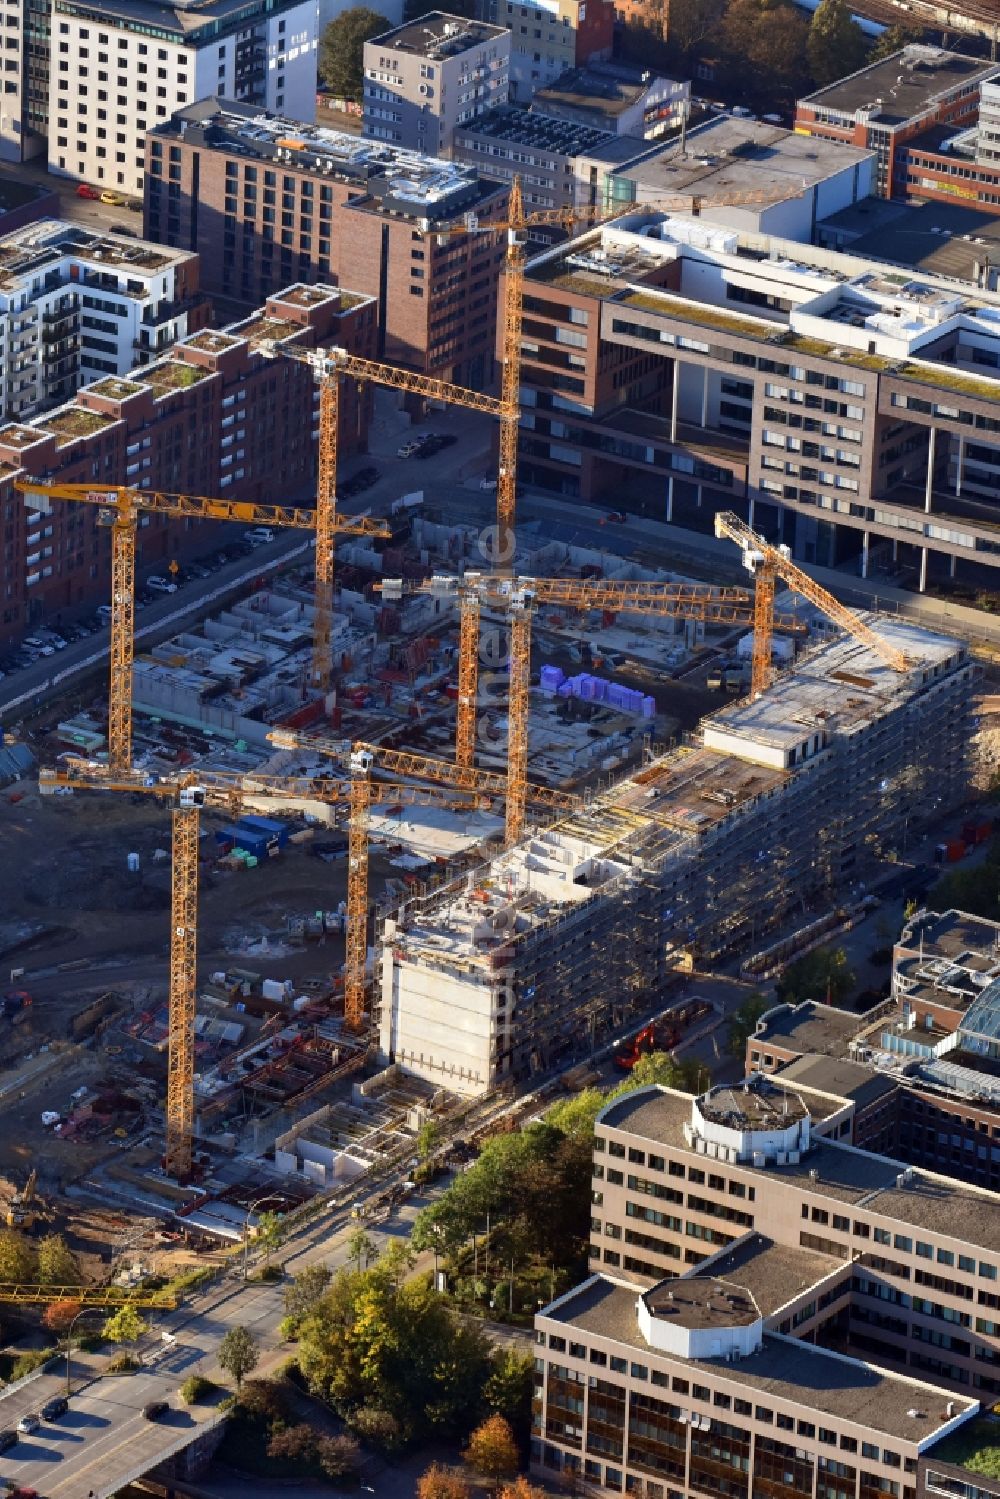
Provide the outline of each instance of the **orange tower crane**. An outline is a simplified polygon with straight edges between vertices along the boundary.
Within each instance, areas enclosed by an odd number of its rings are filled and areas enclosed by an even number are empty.
[[[426,593],[439,598],[458,598],[460,606],[459,679],[456,731],[456,765],[466,767],[473,765],[476,727],[475,716],[478,688],[478,623],[483,605],[509,611],[511,620],[509,687],[508,777],[506,841],[515,842],[524,830],[525,800],[517,789],[527,785],[531,614],[537,604],[557,604],[581,609],[596,608],[688,618],[724,625],[751,621],[755,598],[748,590],[703,584],[644,581],[609,582],[593,580],[520,578],[510,579],[467,573],[461,578],[438,574],[426,582],[406,586],[401,579],[385,579],[381,585],[382,598],[397,600],[406,592]],[[774,625],[788,632],[803,633],[804,625],[794,616],[780,616]]]
[[[417,753],[358,742],[336,741],[305,737],[292,730],[278,729],[269,734],[270,741],[283,748],[313,749],[349,767],[351,786],[348,862],[349,874],[347,909],[347,953],[345,967],[345,1014],[360,1016],[364,1010],[368,895],[368,816],[374,797],[389,799],[385,787],[371,777],[375,769],[416,777],[459,792],[475,793],[480,797],[510,797],[509,777]],[[581,798],[565,791],[526,783],[522,799],[553,810],[571,811],[581,806]],[[400,789],[399,785],[392,787],[392,800],[408,800],[395,795]],[[411,791],[427,790],[416,786]]]
[[[715,532],[718,537],[732,540],[742,549],[744,566],[755,576],[754,627],[751,692],[755,696],[764,691],[771,682],[775,584],[779,577],[860,643],[864,645],[895,671],[904,672],[911,666],[905,654],[892,645],[791,561],[788,547],[771,545],[733,512],[718,512],[715,517]]]
[[[153,513],[175,517],[241,522],[276,527],[313,530],[318,518],[312,510],[199,497],[121,486],[97,487],[80,484],[51,484],[20,478],[14,485],[35,508],[47,509],[53,501],[85,503],[99,507],[98,523],[111,529],[112,558],[108,755],[109,769],[118,774],[131,766],[132,722],[132,676],[134,648],[135,555],[139,516]],[[335,518],[334,529],[353,535],[389,536],[386,524],[368,519]]]
[[[359,357],[339,347],[312,350],[265,340],[258,348],[268,357],[283,356],[311,366],[319,387],[319,430],[316,505],[315,629],[312,675],[313,685],[326,693],[333,681],[331,642],[335,576],[335,538],[345,527],[338,521],[336,492],[339,432],[339,381],[350,376],[360,384],[369,383],[419,394],[430,399],[496,414],[501,408],[497,399],[450,383]]]

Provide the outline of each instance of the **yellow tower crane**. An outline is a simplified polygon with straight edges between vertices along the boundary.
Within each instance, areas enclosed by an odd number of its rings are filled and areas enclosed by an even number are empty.
[[[649,581],[608,582],[597,580],[519,578],[507,579],[485,574],[466,574],[461,578],[440,574],[423,583],[404,584],[402,579],[385,579],[380,586],[383,599],[399,600],[405,591],[460,601],[459,682],[456,729],[456,766],[471,767],[474,759],[478,686],[478,624],[483,606],[509,611],[511,622],[508,704],[509,715],[506,841],[515,842],[523,832],[526,801],[519,788],[527,786],[531,616],[536,604],[557,604],[581,609],[598,608],[695,619],[722,625],[750,622],[755,599],[748,590],[704,584]],[[793,615],[775,619],[775,626],[791,633],[804,633],[804,625]]]
[[[112,561],[108,754],[109,769],[118,774],[131,766],[132,724],[132,676],[134,645],[135,554],[139,516],[153,514],[185,518],[231,521],[267,526],[311,530],[318,525],[317,515],[313,510],[174,494],[123,486],[98,487],[81,484],[52,484],[21,478],[14,485],[35,508],[47,510],[53,501],[86,503],[99,507],[98,523],[111,529]],[[389,536],[389,528],[380,520],[335,518],[333,528],[352,535]]]
[[[349,871],[347,910],[347,952],[345,966],[345,1015],[363,1014],[367,949],[368,870],[368,815],[373,799],[408,800],[394,794],[401,789],[395,785],[391,799],[386,794],[386,788],[372,778],[374,769],[418,778],[436,785],[491,798],[510,797],[509,777],[414,752],[360,742],[336,741],[301,736],[295,731],[279,729],[268,735],[271,742],[282,748],[312,749],[349,768],[351,780],[348,863]],[[529,801],[555,811],[570,811],[582,805],[579,795],[525,782],[523,803]],[[430,789],[412,786],[410,792]]]
[[[497,399],[456,385],[356,356],[339,347],[312,350],[265,340],[258,348],[268,357],[283,356],[310,366],[319,385],[319,429],[316,504],[315,632],[312,675],[313,685],[325,693],[333,680],[331,641],[335,575],[335,535],[346,529],[337,517],[337,478],[339,431],[339,382],[349,376],[360,384],[369,383],[419,394],[430,399],[496,414],[501,407]]]
[[[202,770],[162,778],[140,771],[113,772],[101,763],[73,760],[64,769],[40,771],[39,784],[44,789],[62,788],[146,794],[169,803],[172,822],[172,882],[165,1165],[178,1180],[186,1180],[192,1171],[194,1128],[194,1054],[197,981],[198,856],[201,809],[214,806],[235,815],[249,797],[274,801],[313,800],[326,804],[347,804],[349,812],[349,866],[345,977],[345,1025],[356,1032],[364,1026],[368,906],[368,819],[371,806],[378,802],[444,805],[463,810],[474,809],[505,790],[505,778],[472,770],[467,777],[484,784],[482,789],[448,783],[453,767],[438,761],[441,784],[375,781],[371,775],[375,753],[395,755],[401,772],[410,774],[419,758],[400,752],[360,750],[349,755],[350,780],[332,780],[326,777],[287,777]],[[578,799],[540,787],[538,798],[556,809],[578,805]]]
[[[771,545],[733,512],[718,512],[714,518],[717,537],[730,539],[742,549],[744,565],[755,577],[754,625],[751,692],[755,696],[764,691],[770,683],[772,674],[772,643],[775,624],[774,601],[776,581],[779,577],[860,643],[864,645],[895,671],[904,672],[911,666],[906,656],[791,561],[788,547]]]

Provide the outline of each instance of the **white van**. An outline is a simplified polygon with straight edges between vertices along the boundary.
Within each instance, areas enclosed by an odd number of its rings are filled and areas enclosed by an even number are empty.
[[[246,532],[243,540],[253,546],[263,545],[272,543],[275,538],[274,531],[268,528],[261,527],[252,529]]]

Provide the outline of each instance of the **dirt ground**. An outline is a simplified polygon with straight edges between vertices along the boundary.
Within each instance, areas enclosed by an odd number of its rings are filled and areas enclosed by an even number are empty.
[[[69,1113],[72,1093],[83,1087],[129,1087],[137,1077],[127,1058],[69,1040],[72,1016],[109,989],[121,997],[124,1012],[156,1010],[168,993],[170,860],[156,853],[169,850],[170,814],[147,799],[90,795],[44,797],[26,786],[0,796],[0,993],[11,980],[11,970],[25,969],[13,982],[31,993],[33,1003],[12,1021],[0,1017],[0,1094],[5,1128],[0,1132],[0,1176],[21,1187],[33,1165],[53,1189],[83,1174],[114,1142],[62,1140],[40,1124],[43,1109]],[[330,979],[339,972],[345,954],[342,936],[298,947],[282,945],[286,917],[335,908],[346,896],[346,859],[329,864],[309,854],[309,844],[291,845],[256,869],[227,872],[214,868],[215,830],[225,819],[207,813],[203,819],[204,860],[199,901],[199,977],[203,983],[218,969],[241,967],[278,979]],[[391,866],[377,853],[371,861],[371,897],[378,900]],[[127,854],[140,854],[140,873],[128,872]],[[272,951],[244,950],[267,937]],[[117,1023],[104,1040],[121,1040]]]

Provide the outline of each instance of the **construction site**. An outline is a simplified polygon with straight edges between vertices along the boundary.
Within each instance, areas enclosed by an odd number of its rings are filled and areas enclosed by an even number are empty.
[[[515,527],[523,218],[515,190],[503,294],[504,365],[500,397],[484,397],[334,350],[257,346],[251,357],[309,364],[316,381],[316,507],[301,510],[113,487],[14,481],[33,515],[63,504],[96,505],[112,549],[110,676],[89,695],[53,696],[31,723],[39,787],[22,779],[5,797],[2,949],[13,986],[3,1001],[0,1168],[11,1196],[33,1169],[47,1201],[99,1202],[110,1215],[176,1222],[211,1241],[238,1240],[263,1208],[285,1212],[413,1149],[422,1125],[498,1088],[550,1075],[654,1009],[678,974],[729,962],[865,879],[913,831],[938,819],[967,796],[971,663],[965,645],[914,626],[849,611],[732,512],[715,522],[749,570],[745,588],[705,582]],[[402,503],[385,522],[337,510],[338,412],[346,379],[497,418],[496,541],[503,564],[483,560],[481,530]],[[142,651],[135,644],[135,537],[146,513],[314,532],[315,557],[300,556]]]

